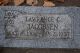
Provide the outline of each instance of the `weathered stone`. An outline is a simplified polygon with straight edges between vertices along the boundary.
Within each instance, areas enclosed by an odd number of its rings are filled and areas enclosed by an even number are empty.
[[[0,23],[0,26],[1,24],[0,29],[1,27],[0,31],[1,32],[0,35],[1,33],[0,38],[1,38],[0,41],[0,45],[2,45],[4,47],[25,47],[40,48],[80,48],[80,41],[79,43],[80,39],[80,11],[79,13],[80,9],[79,7],[58,7],[50,8],[46,7],[48,8],[44,7],[45,8],[41,7],[16,7],[17,6],[13,7],[12,6],[10,7],[0,7],[0,15],[1,13],[0,18],[4,21]],[[56,36],[52,36],[48,34],[47,36],[46,33],[44,33],[46,30],[50,32],[53,30],[50,29],[54,29],[53,28],[55,29],[53,31],[57,31],[68,32],[70,33],[66,35],[69,35],[67,36],[68,37],[64,36],[66,33],[63,33],[63,34],[64,37],[59,37],[58,35],[58,38],[53,38]],[[28,30],[35,33],[34,35],[29,36],[28,37],[26,33],[24,33],[24,32],[28,31]],[[12,34],[11,34],[12,32],[10,31],[16,31],[14,30],[18,30]],[[35,27],[31,27],[33,22],[34,26]],[[28,23],[30,27],[26,28],[27,26]],[[56,27],[55,28],[52,26],[56,25]],[[58,23],[59,23],[58,28],[57,25]],[[61,18],[58,20],[57,19],[57,18]],[[4,27],[2,28],[1,28],[2,25]],[[21,32],[21,31],[25,31],[22,33]],[[19,32],[17,35],[16,32]],[[40,31],[40,34],[39,35],[38,34]],[[4,25],[2,24],[1,23],[4,23]],[[49,24],[53,23],[52,24],[52,25]],[[8,32],[8,34],[5,33]],[[57,33],[55,34],[60,34],[58,33]],[[39,36],[39,37],[37,37],[37,35]],[[54,32],[50,33],[51,34]],[[57,20],[58,22],[57,24]],[[59,27],[60,25],[60,29]],[[24,34],[24,38],[23,36]],[[40,25],[41,24],[43,25]],[[48,24],[50,25],[47,25]],[[14,28],[11,28],[12,27]],[[64,30],[65,29],[67,30]],[[41,38],[40,36],[41,35]]]

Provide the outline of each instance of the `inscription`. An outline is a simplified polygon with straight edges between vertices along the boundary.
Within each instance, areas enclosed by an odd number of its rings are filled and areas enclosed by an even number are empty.
[[[26,14],[28,13],[24,14],[20,13],[21,12],[11,11],[6,11],[5,14],[5,18],[4,16],[5,20],[5,27],[6,31],[5,29],[6,35],[6,37],[9,38],[16,38],[29,39],[44,38],[71,38],[71,19],[68,15],[64,15],[63,13],[63,15],[55,14]]]

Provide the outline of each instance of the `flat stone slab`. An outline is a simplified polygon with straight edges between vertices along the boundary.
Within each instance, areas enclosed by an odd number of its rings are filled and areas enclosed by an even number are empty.
[[[79,10],[80,11],[79,7],[51,7],[53,8],[47,7],[26,7],[22,6],[24,7],[18,6],[19,7],[15,6],[7,6],[5,7],[0,7],[0,43],[1,47],[23,47],[38,48],[80,48],[80,23],[79,19],[80,21],[80,14]]]

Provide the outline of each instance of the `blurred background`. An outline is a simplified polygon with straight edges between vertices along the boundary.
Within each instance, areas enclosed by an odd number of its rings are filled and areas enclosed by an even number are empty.
[[[45,48],[47,49],[43,48],[44,49],[40,48],[35,48],[37,49],[29,48],[0,48],[0,53],[80,53],[80,49],[60,49],[60,48],[58,49],[54,48],[56,49]]]
[[[46,5],[53,6],[80,6],[80,0],[0,0],[0,6],[45,6],[43,5],[48,6]]]

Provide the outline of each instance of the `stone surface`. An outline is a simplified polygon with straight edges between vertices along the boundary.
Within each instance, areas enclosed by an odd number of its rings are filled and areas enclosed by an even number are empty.
[[[41,37],[41,39],[46,38],[44,39],[51,38],[71,38],[71,27],[72,29],[71,24],[71,18],[67,15],[63,15],[49,14],[26,14],[28,13],[23,14],[16,11],[6,11],[5,14],[6,14],[4,20],[5,18],[6,23],[5,21],[5,27],[6,25],[5,29],[6,37],[9,38],[14,38],[21,39],[19,38],[24,39],[38,39],[36,38],[40,39]],[[19,14],[16,14],[17,13]]]
[[[2,21],[2,22],[0,22],[0,44],[2,47],[31,47],[31,48],[80,48],[80,42],[79,41],[80,41],[80,21],[79,20],[80,20],[80,12],[79,11],[80,11],[80,8],[79,7],[53,7],[53,8],[48,8],[48,7],[17,7],[15,6],[15,7],[0,7],[0,13],[1,15],[0,15],[0,21]],[[55,15],[64,15],[65,19],[63,22],[65,22],[65,20],[68,20],[69,24],[72,25],[70,27],[72,27],[70,28],[71,34],[70,34],[72,37],[71,38],[55,38],[55,39],[54,38],[47,38],[47,39],[39,38],[39,39],[32,39],[30,40],[30,39],[16,39],[16,38],[6,38],[7,35],[6,35],[6,33],[5,34],[6,30],[5,30],[6,28],[5,28],[5,23],[6,23],[5,20],[6,17],[5,16],[7,14],[5,13],[6,11],[15,11],[15,15],[19,15],[19,13],[22,13],[20,14],[21,15],[21,14],[24,15],[24,16],[22,16],[24,18],[25,15],[27,16],[26,14],[30,14],[30,16],[34,14],[36,17],[37,15],[35,15],[35,14],[39,14],[41,15],[44,16],[43,14],[45,14],[45,17],[48,14],[49,16],[51,16],[51,14],[55,14]],[[7,18],[10,18],[13,17],[13,14],[10,14],[10,17]],[[19,17],[18,16],[16,18],[18,17],[18,18],[21,18],[20,16]],[[16,11],[20,12],[18,13]],[[14,23],[17,23],[17,22],[14,22]],[[67,15],[66,17],[65,15]],[[14,19],[15,21],[16,19]],[[67,17],[67,16],[69,16]],[[24,15],[25,14],[25,15]],[[55,16],[54,16],[55,17]],[[15,18],[15,17],[14,17]],[[62,18],[62,17],[61,17]],[[12,19],[13,20],[13,19]]]

